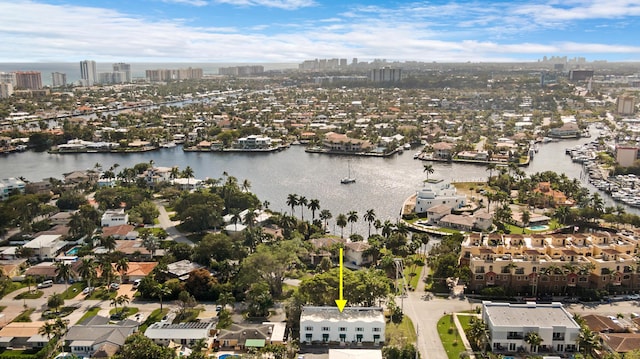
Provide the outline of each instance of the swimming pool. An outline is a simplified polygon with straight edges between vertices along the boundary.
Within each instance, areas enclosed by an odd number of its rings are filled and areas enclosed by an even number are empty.
[[[65,253],[68,256],[72,256],[77,255],[78,252],[80,248],[81,247],[77,246],[72,248]]]
[[[534,225],[527,228],[533,231],[537,231],[548,230],[549,228],[549,226],[547,225]]]

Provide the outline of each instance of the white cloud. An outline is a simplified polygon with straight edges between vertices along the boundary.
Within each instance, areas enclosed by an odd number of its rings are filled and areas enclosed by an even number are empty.
[[[0,3],[0,61],[9,62],[36,61],[75,61],[88,58],[103,61],[273,62],[294,62],[316,58],[344,58],[439,61],[507,61],[538,58],[542,55],[567,54],[622,56],[626,58],[640,58],[640,46],[590,43],[563,37],[556,31],[547,40],[535,41],[523,34],[540,32],[543,25],[525,19],[530,9],[522,4],[501,11],[491,4],[447,4],[440,6],[419,3],[405,4],[394,9],[377,6],[355,7],[339,14],[325,14],[317,20],[305,18],[280,18],[277,23],[269,23],[264,19],[254,24],[243,24],[243,29],[225,26],[194,27],[192,21],[179,19],[155,20],[103,8],[63,5],[40,4],[33,1],[18,0],[11,3]],[[313,3],[307,0],[236,0],[235,5],[276,3],[300,6]],[[579,7],[582,2],[562,2],[565,8]],[[556,7],[560,4],[549,2],[541,6]],[[187,0],[193,4],[199,0]]]
[[[204,0],[163,0],[161,1],[167,3],[182,4],[189,5],[199,7],[208,5],[208,2]]]
[[[294,10],[306,7],[315,6],[315,1],[311,0],[215,0],[216,2],[229,4],[239,6],[257,6],[270,7],[288,10]]]

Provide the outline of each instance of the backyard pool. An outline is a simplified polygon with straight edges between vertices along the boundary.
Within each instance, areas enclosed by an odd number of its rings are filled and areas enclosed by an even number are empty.
[[[548,230],[550,227],[547,225],[536,225],[528,227],[529,230],[535,231],[539,231]]]
[[[68,256],[73,256],[77,255],[78,252],[80,248],[81,247],[77,246],[72,248],[65,253]]]

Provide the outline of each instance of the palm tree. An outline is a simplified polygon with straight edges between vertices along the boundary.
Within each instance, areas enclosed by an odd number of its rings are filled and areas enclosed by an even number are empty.
[[[224,292],[220,294],[218,300],[218,304],[222,306],[223,308],[227,306],[225,305],[231,304],[235,302],[235,299],[232,293],[230,292]]]
[[[487,338],[488,329],[486,323],[482,320],[473,316],[470,321],[470,327],[468,328],[466,333],[469,340],[475,343],[477,347],[481,348],[484,352],[484,344]]]
[[[242,188],[244,192],[249,192],[249,191],[251,187],[251,182],[247,179],[245,179],[242,184]]]
[[[296,205],[297,207],[298,203],[298,196],[295,194],[289,194],[287,197],[286,204],[290,206],[291,208],[291,215],[294,216],[294,210]]]
[[[342,213],[338,215],[336,219],[336,225],[341,228],[341,238],[345,238],[343,236],[343,230],[345,226],[346,228],[347,222],[347,217],[343,214]]]
[[[178,166],[175,166],[171,168],[171,170],[169,174],[169,178],[171,179],[175,179],[180,177],[180,171]]]
[[[45,322],[42,327],[41,326],[38,330],[38,334],[45,336],[50,340],[56,333],[56,326],[54,322]]]
[[[328,220],[332,218],[332,216],[331,212],[327,209],[322,209],[319,215],[320,219],[324,222],[324,230],[326,231],[328,224]]]
[[[96,268],[97,265],[93,258],[85,257],[81,259],[81,263],[78,269],[78,273],[82,278],[82,279],[87,281],[87,286],[91,288],[91,281],[97,277],[97,273]]]
[[[349,234],[353,234],[353,223],[355,223],[357,222],[359,218],[357,212],[355,211],[349,211],[347,215],[347,221],[351,223],[350,229],[351,233]]]
[[[531,332],[526,333],[525,336],[524,341],[528,344],[530,345],[530,352],[534,352],[537,351],[537,348],[543,341],[542,337],[536,332],[531,331]]]
[[[117,246],[117,244],[115,238],[111,236],[106,236],[108,237],[102,237],[100,240],[100,245],[105,248],[109,252],[113,251]]]
[[[370,209],[368,210],[367,210],[363,217],[363,218],[367,223],[368,221],[368,237],[372,236],[371,235],[371,223],[375,221],[376,217],[374,209]]]
[[[525,209],[523,209],[523,210],[521,213],[521,221],[523,226],[522,227],[523,234],[525,233],[525,229],[529,224],[531,217],[531,215],[529,211]]]
[[[187,178],[187,184],[189,187],[190,183],[190,179],[194,177],[194,170],[189,166],[187,166],[182,172],[182,176],[183,178]]]
[[[582,350],[584,355],[591,355],[592,351],[601,349],[598,333],[594,332],[587,327],[582,327],[579,334],[578,339],[578,345]]]
[[[423,172],[427,174],[427,180],[426,178],[425,182],[428,182],[429,178],[429,175],[434,173],[435,171],[433,167],[433,165],[429,164],[425,164],[423,168]]]
[[[237,208],[233,208],[229,211],[232,216],[230,220],[234,225],[234,229],[237,233],[237,224],[240,220],[241,222],[240,210]]]
[[[107,286],[111,283],[111,279],[113,275],[113,269],[111,259],[106,256],[102,258],[101,258],[98,265],[101,271],[101,277],[105,279],[106,281],[105,285],[107,285]]]
[[[256,214],[255,210],[251,208],[249,208],[244,218],[244,222],[250,230],[252,228],[256,220],[257,215]]]
[[[68,289],[68,281],[72,276],[71,265],[62,261],[58,262],[55,263],[56,270],[55,268],[56,277],[55,277],[57,281],[62,280],[64,281],[65,285],[65,290]]]
[[[492,173],[497,167],[495,163],[489,163],[487,166],[486,170],[489,171],[489,177],[487,183],[490,184],[492,175]]]
[[[117,312],[117,307],[120,303],[118,297],[113,297],[110,302],[110,306],[114,306],[115,312]]]
[[[150,254],[150,258],[154,258],[155,252],[158,248],[159,246],[159,242],[157,237],[153,235],[149,235],[145,237],[144,236],[142,243],[144,247],[148,250]]]
[[[385,220],[385,221],[383,224],[382,231],[382,235],[386,238],[388,239],[391,234],[392,234],[394,225],[393,224],[390,220]]]
[[[120,283],[122,283],[124,278],[125,273],[128,271],[129,267],[128,262],[129,264],[129,260],[123,255],[119,256],[115,264],[115,268],[120,274]]]
[[[35,279],[33,276],[29,275],[30,276],[26,276],[24,282],[28,287],[28,293],[31,293],[32,289],[31,290],[31,286],[35,284]]]
[[[152,290],[153,295],[158,297],[160,301],[160,308],[162,314],[163,304],[163,297],[170,295],[172,293],[171,289],[167,287],[162,284],[157,284]]]
[[[128,295],[124,294],[117,297],[116,299],[118,303],[122,308],[121,313],[123,313],[126,305],[130,303],[130,299]]]
[[[304,212],[304,207],[308,205],[308,201],[306,197],[304,196],[300,196],[298,199],[298,205],[300,205],[301,209],[301,220],[304,221],[304,215],[303,210]]]
[[[307,207],[312,211],[312,223],[315,219],[315,213],[319,208],[320,210],[320,201],[317,199],[311,199]]]

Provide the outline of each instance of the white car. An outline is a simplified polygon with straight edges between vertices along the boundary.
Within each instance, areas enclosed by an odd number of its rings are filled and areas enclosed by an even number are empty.
[[[631,295],[627,295],[626,298],[628,300],[640,300],[640,294],[629,294]]]
[[[82,294],[87,295],[93,292],[95,288],[93,287],[87,287],[83,289]]]

